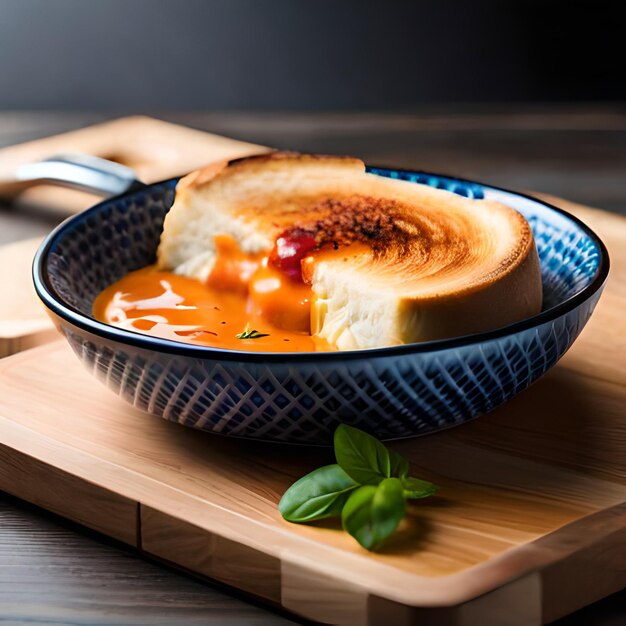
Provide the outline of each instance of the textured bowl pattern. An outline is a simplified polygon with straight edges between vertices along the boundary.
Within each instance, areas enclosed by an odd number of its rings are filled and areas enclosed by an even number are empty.
[[[300,443],[328,444],[338,422],[347,422],[383,438],[406,437],[428,433],[468,421],[511,399],[551,368],[568,349],[589,318],[600,295],[609,264],[602,243],[576,220],[538,200],[476,183],[436,175],[376,168],[371,172],[442,188],[468,197],[497,199],[514,207],[526,216],[534,232],[541,264],[544,289],[544,311],[539,316],[494,332],[449,340],[351,353],[277,355],[231,352],[184,345],[124,331],[95,322],[91,316],[92,301],[102,289],[132,270],[153,262],[165,214],[172,203],[175,181],[169,181],[107,201],[63,224],[42,247],[35,262],[35,281],[38,292],[76,354],[95,375],[137,408],[185,425],[227,435]]]

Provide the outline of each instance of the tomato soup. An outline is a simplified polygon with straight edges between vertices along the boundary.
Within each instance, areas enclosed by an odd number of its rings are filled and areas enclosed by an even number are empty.
[[[313,295],[309,286],[302,281],[300,263],[310,251],[311,243],[302,236],[291,240],[289,250],[281,252],[280,244],[267,256],[244,255],[231,237],[215,237],[216,261],[207,282],[150,267],[132,272],[103,291],[95,300],[93,310],[96,319],[121,328],[181,342],[228,349],[267,352],[308,352],[334,350],[327,342],[310,334],[310,311]]]

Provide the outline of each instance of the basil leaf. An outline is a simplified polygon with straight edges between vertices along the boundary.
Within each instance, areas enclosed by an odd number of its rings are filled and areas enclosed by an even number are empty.
[[[377,484],[383,479],[391,476],[391,461],[389,452],[381,442],[364,432],[355,428],[342,424],[335,430],[334,441],[335,454],[338,463],[351,478],[361,484]]]
[[[419,499],[428,497],[438,491],[438,486],[426,481],[411,477],[402,478],[402,485],[405,497],[411,499]]]
[[[281,499],[278,508],[284,519],[291,522],[301,523],[339,515],[351,491],[358,486],[338,465],[334,464],[319,468],[301,478],[291,485]]]
[[[343,508],[342,521],[344,529],[348,532],[358,541],[360,545],[369,550],[374,550],[380,547],[384,542],[396,529],[405,512],[405,503],[401,481],[396,478],[388,478],[381,481],[377,486],[365,485],[352,492]]]
[[[409,464],[407,460],[399,454],[393,450],[389,450],[390,460],[390,477],[406,478],[408,474],[409,470]]]

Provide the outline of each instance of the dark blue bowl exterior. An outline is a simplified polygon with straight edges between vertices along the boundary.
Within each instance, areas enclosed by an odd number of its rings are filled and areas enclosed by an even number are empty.
[[[498,331],[464,338],[369,351],[315,355],[258,355],[197,348],[121,331],[91,320],[92,299],[105,287],[131,270],[153,263],[164,216],[171,205],[176,180],[151,186],[141,191],[108,200],[62,225],[48,240],[35,261],[35,285],[57,325],[86,367],[135,407],[187,426],[233,436],[312,444],[329,444],[335,427],[342,421],[361,428],[383,439],[420,435],[466,422],[508,401],[546,372],[561,358],[585,325],[597,303],[608,268],[606,252],[597,238],[572,218],[534,199],[475,183],[430,174],[376,169],[372,173],[428,184],[470,197],[497,199],[515,207],[527,217],[533,229],[542,266],[545,306],[542,315]]]

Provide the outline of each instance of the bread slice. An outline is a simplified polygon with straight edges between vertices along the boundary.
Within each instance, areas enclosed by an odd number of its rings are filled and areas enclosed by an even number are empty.
[[[540,269],[531,229],[525,219],[512,208],[492,201],[474,200],[427,186],[366,173],[363,162],[355,158],[284,153],[271,154],[214,164],[182,178],[177,187],[175,203],[166,217],[158,255],[159,267],[206,281],[215,261],[214,235],[231,235],[247,255],[269,252],[282,232],[296,228],[314,232],[322,250],[302,266],[314,294],[311,315],[311,331],[340,349],[373,348],[464,335],[500,327],[540,312],[542,297]]]

